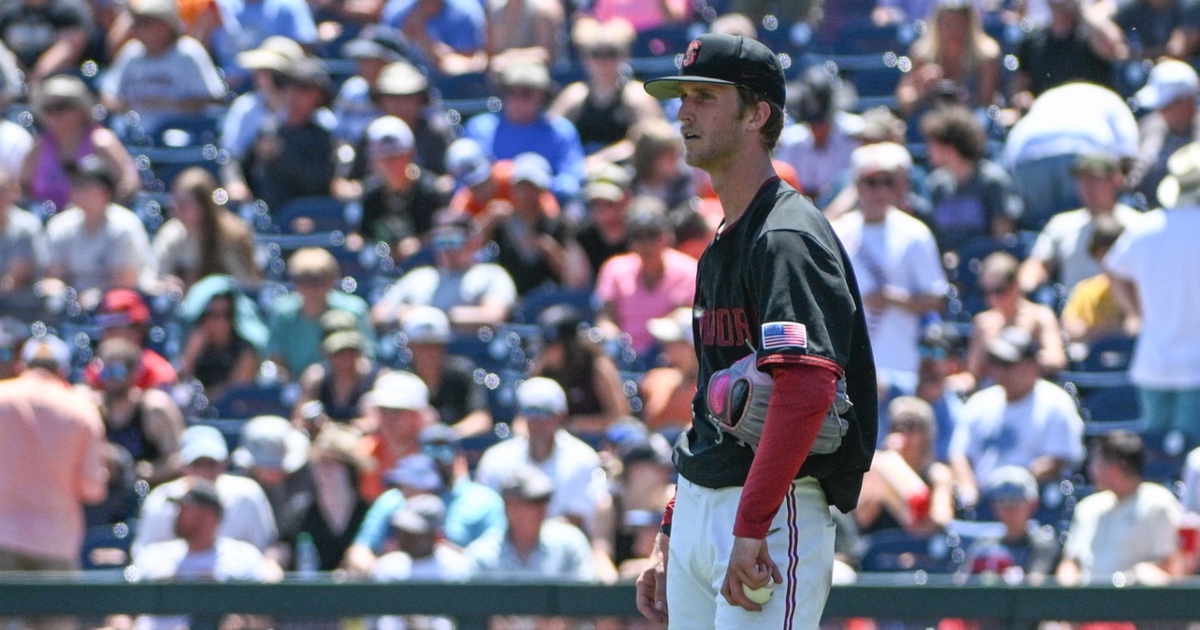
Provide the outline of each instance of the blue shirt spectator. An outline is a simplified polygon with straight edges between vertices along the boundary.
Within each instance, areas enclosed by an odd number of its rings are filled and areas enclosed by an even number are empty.
[[[484,49],[487,35],[486,19],[481,3],[473,0],[397,0],[389,0],[384,6],[381,22],[404,32],[410,40],[415,40],[411,33],[412,25],[406,30],[405,21],[422,11],[427,15],[432,5],[440,4],[440,8],[425,20],[425,34],[430,41],[445,44],[458,54],[471,55]],[[413,53],[417,57],[414,61],[429,68],[438,68],[440,60],[431,58],[430,52],[422,42],[414,41]]]
[[[226,73],[226,80],[232,88],[239,91],[248,86],[250,73],[239,64],[235,57],[240,52],[251,50],[261,45],[266,38],[277,35],[287,37],[303,45],[316,44],[317,32],[311,9],[303,0],[216,0],[221,19],[221,26],[214,31],[211,41],[211,48],[218,64]]]
[[[495,536],[497,540],[502,538],[507,527],[502,500],[494,490],[468,479],[458,479],[452,489],[441,495],[447,506],[444,530],[446,538],[457,545],[465,547],[472,542],[487,536]],[[405,505],[405,498],[401,490],[393,488],[380,495],[369,510],[353,544],[369,547],[376,553],[380,553],[388,536],[390,516]]]

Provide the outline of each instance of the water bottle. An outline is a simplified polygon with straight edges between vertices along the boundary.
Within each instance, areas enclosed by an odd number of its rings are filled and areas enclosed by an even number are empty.
[[[320,567],[319,553],[311,535],[306,532],[302,532],[297,537],[295,545],[295,567],[297,575],[302,578],[310,579],[316,576]]]

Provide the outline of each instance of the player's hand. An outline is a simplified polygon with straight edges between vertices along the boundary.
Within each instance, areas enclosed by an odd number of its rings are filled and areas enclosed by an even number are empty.
[[[651,622],[662,624],[667,622],[668,615],[666,592],[666,570],[669,546],[669,536],[659,533],[647,565],[636,582],[637,608]]]
[[[767,585],[771,580],[780,585],[783,581],[781,572],[770,556],[765,539],[736,537],[731,553],[729,564],[721,590],[721,593],[729,604],[756,612],[762,610],[762,606],[751,601],[744,593],[743,585],[756,589]]]

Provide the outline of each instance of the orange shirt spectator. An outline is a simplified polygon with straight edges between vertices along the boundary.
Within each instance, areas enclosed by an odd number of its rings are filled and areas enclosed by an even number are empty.
[[[512,203],[512,183],[513,165],[511,160],[500,160],[491,165],[491,177],[474,186],[464,186],[454,194],[449,204],[452,209],[464,211],[474,217],[478,216],[494,201]],[[557,217],[560,213],[560,205],[551,190],[543,190],[540,194],[540,203],[548,217]]]

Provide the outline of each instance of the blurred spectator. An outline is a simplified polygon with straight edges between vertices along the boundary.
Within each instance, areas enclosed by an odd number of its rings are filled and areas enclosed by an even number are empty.
[[[8,316],[0,318],[0,380],[10,379],[18,375],[21,369],[21,349],[30,331],[28,326]]]
[[[1132,0],[1119,4],[1113,19],[1124,30],[1129,42],[1130,55],[1135,58],[1153,60],[1163,56],[1185,59],[1196,54],[1200,38],[1200,5],[1182,0]]]
[[[170,395],[159,389],[142,389],[135,385],[141,366],[141,350],[137,345],[125,339],[112,338],[100,343],[94,363],[98,368],[99,386],[96,391],[108,442],[124,448],[136,463],[136,476],[154,486],[178,476],[182,466],[179,453],[180,438],[185,428],[183,413]]]
[[[1146,85],[1135,94],[1137,105],[1151,111],[1139,120],[1139,148],[1137,160],[1129,174],[1129,188],[1145,196],[1147,207],[1155,207],[1157,188],[1167,173],[1167,160],[1175,151],[1200,138],[1200,118],[1197,114],[1197,97],[1200,93],[1200,78],[1189,63],[1176,60],[1164,60],[1152,69]]]
[[[1089,459],[1089,476],[1099,491],[1082,499],[1075,508],[1056,578],[1061,584],[1124,584],[1161,585],[1180,574],[1181,562],[1178,531],[1182,512],[1179,501],[1170,490],[1156,483],[1144,481],[1142,476],[1146,448],[1138,435],[1125,431],[1115,431],[1100,436],[1092,446]]]
[[[19,186],[13,174],[0,168],[0,304],[8,305],[10,300],[19,299],[20,294],[32,295],[33,285],[39,278],[47,257],[45,234],[40,220],[33,214],[17,206],[15,202],[19,195]]]
[[[0,39],[15,54],[28,83],[34,85],[59,72],[66,72],[78,67],[85,51],[93,24],[93,17],[88,5],[80,0],[21,0],[6,3],[0,11]]]
[[[1124,58],[1127,53],[1123,33],[1101,9],[1102,3],[1093,3],[1082,0],[1055,0],[1047,2],[1050,14],[1050,23],[1026,32],[1019,41],[1016,53],[1018,67],[1009,88],[1011,104],[1026,110],[1034,99],[1048,89],[1073,81],[1082,81],[1112,87],[1114,62]]]
[[[445,312],[454,327],[470,332],[483,325],[496,325],[506,320],[516,300],[516,288],[509,273],[498,264],[476,261],[476,254],[480,245],[480,238],[473,228],[469,217],[451,210],[439,213],[430,241],[436,265],[418,267],[408,272],[389,288],[372,308],[371,317],[378,326],[386,326],[402,319],[407,310],[416,306],[433,306]]]
[[[487,50],[491,70],[501,69],[507,64],[530,60],[538,61],[552,67],[566,54],[564,5],[556,0],[505,0],[501,2],[489,2],[484,4],[487,24]]]
[[[238,64],[252,73],[250,90],[236,98],[231,104],[222,124],[220,142],[222,147],[229,151],[232,159],[222,167],[223,179],[229,178],[224,174],[246,160],[261,126],[280,116],[285,109],[284,92],[284,73],[295,63],[307,57],[304,49],[293,40],[282,36],[273,36],[265,39],[258,48],[238,53],[237,58]],[[323,123],[329,126],[334,125],[331,113]],[[321,109],[317,116],[329,113]]]
[[[574,197],[578,194],[584,175],[584,155],[578,132],[569,120],[546,112],[546,106],[553,93],[553,86],[548,69],[541,63],[522,62],[507,66],[500,74],[499,83],[502,105],[501,111],[480,114],[470,119],[465,126],[464,136],[476,140],[491,159],[512,159],[524,153],[533,152],[546,159],[553,180],[540,188],[552,190],[561,202]]]
[[[604,562],[615,562],[625,572],[631,568],[626,564],[634,559],[649,557],[647,529],[661,522],[661,515],[675,491],[673,481],[675,470],[671,458],[671,445],[662,435],[647,431],[645,426],[635,421],[621,426],[615,425],[608,435],[613,443],[613,455],[619,458],[616,464],[619,468],[612,488],[614,512],[612,532],[606,532],[598,514],[597,531],[593,537],[593,550],[600,538],[608,539],[611,549],[606,559],[595,559],[599,570]]]
[[[1055,571],[1059,558],[1061,544],[1052,524],[1043,525],[1032,519],[1039,506],[1039,494],[1037,482],[1028,469],[1018,466],[1003,466],[995,470],[987,481],[984,494],[995,517],[1003,526],[1003,532],[997,536],[984,536],[973,541],[968,549],[964,565],[970,572],[978,574],[986,572],[1005,573],[1012,567],[1017,568],[1029,583],[1039,585]]]
[[[639,123],[634,132],[634,149],[632,158],[633,178],[631,189],[636,196],[648,196],[660,199],[669,210],[691,199],[696,187],[693,180],[692,171],[683,161],[684,149],[682,136],[676,127],[664,120],[650,119]]]
[[[790,92],[788,111],[794,123],[785,126],[775,151],[775,158],[788,164],[796,170],[804,194],[815,200],[825,199],[833,194],[836,180],[850,167],[852,151],[860,144],[855,136],[862,124],[861,118],[846,112],[839,105],[840,90],[823,66],[817,65],[806,70]]]
[[[289,201],[300,198],[331,196],[336,163],[335,142],[331,127],[324,125],[318,113],[332,97],[332,83],[321,62],[314,59],[304,59],[291,64],[284,76],[283,107],[278,119],[269,117],[265,120],[240,168],[227,168],[225,186],[232,201],[247,201],[251,196],[266,203],[270,211],[277,212]]]
[[[433,424],[420,433],[421,452],[433,461],[445,491],[440,496],[446,506],[446,515],[443,524],[444,534],[449,542],[464,548],[480,538],[502,539],[507,524],[503,504],[498,494],[490,488],[471,480],[467,470],[466,457],[454,432],[443,424]],[[372,505],[346,556],[346,565],[352,571],[369,573],[376,560],[376,555],[384,552],[390,519],[394,513],[406,504],[405,494],[398,488],[391,488],[380,496]]]
[[[1078,193],[1083,202],[1083,208],[1056,214],[1044,227],[1028,257],[1021,264],[1018,279],[1022,293],[1030,293],[1049,281],[1058,281],[1069,292],[1081,281],[1101,273],[1100,264],[1088,251],[1088,244],[1096,224],[1102,217],[1112,218],[1121,226],[1140,219],[1140,213],[1119,201],[1124,180],[1118,159],[1110,153],[1081,154],[1076,160],[1072,170],[1076,180]]]
[[[107,491],[106,447],[103,438],[104,426],[93,402],[72,390],[65,379],[70,367],[70,348],[54,336],[40,336],[27,341],[21,353],[20,375],[0,383],[0,506],[0,571],[68,571],[78,568],[84,535],[83,505],[103,502]]]
[[[169,288],[185,291],[201,278],[216,274],[229,274],[243,287],[256,287],[261,281],[262,275],[255,260],[253,228],[217,200],[218,181],[204,167],[190,167],[179,174],[173,182],[170,207],[172,216],[155,234],[152,243],[160,277]]]
[[[487,66],[487,22],[483,5],[469,0],[387,0],[383,8],[381,22],[397,28],[414,48],[418,63],[442,75],[458,75],[484,71]]]
[[[405,339],[405,347],[410,354],[410,369],[426,383],[431,393],[430,403],[437,412],[442,423],[452,427],[456,435],[462,438],[491,434],[493,424],[486,388],[474,375],[478,367],[468,358],[447,353],[447,345],[451,339],[450,321],[444,312],[432,306],[414,306],[407,311],[400,322],[400,331]]]
[[[642,88],[642,83],[630,77],[627,65],[630,48],[636,36],[632,26],[623,17],[601,22],[586,16],[580,16],[572,28],[572,41],[582,58],[586,79],[569,85],[560,92],[549,107],[549,114],[564,117],[576,126],[585,153],[613,163],[629,157],[633,153],[632,132],[637,124],[646,120],[663,118],[662,106]]]
[[[891,185],[878,187],[877,193],[883,194],[891,205],[907,214],[922,217],[928,216],[933,212],[926,196],[913,192],[913,178],[924,174],[924,171],[914,166],[911,156],[902,143],[888,141],[867,143],[867,146],[878,145],[856,154],[867,162],[875,164],[874,168],[890,175]],[[860,203],[857,185],[847,185],[824,207],[823,212],[828,219],[832,221],[852,210]],[[849,174],[850,184],[855,178],[855,166],[852,161]]]
[[[112,182],[113,198],[119,200],[130,198],[142,183],[132,158],[115,134],[96,122],[93,116],[95,101],[92,92],[78,77],[58,74],[33,87],[31,105],[40,130],[22,167],[20,180],[25,193],[31,200],[52,202],[57,209],[65,208],[71,200],[72,189],[68,169],[89,155],[99,156],[106,163]]]
[[[758,33],[753,20],[745,14],[733,12],[735,13],[725,13],[718,16],[709,23],[709,33],[720,33],[732,35],[740,35],[745,38],[750,39],[758,39]]]
[[[585,325],[577,310],[568,305],[554,305],[545,310],[537,317],[543,343],[531,371],[534,375],[548,378],[566,393],[566,425],[573,434],[594,435],[604,432],[612,421],[628,413],[628,402],[623,392],[622,379],[614,362],[592,336],[592,328]]]
[[[101,327],[101,341],[117,338],[126,340],[141,349],[140,366],[136,374],[133,385],[141,389],[160,388],[175,384],[178,380],[176,371],[169,361],[145,345],[151,322],[150,310],[141,295],[131,289],[115,289],[106,293],[96,312],[95,323]],[[99,365],[89,365],[85,372],[86,382],[94,388],[99,389]]]
[[[692,404],[696,389],[699,366],[694,347],[694,335],[693,330],[695,315],[692,306],[681,306],[664,317],[649,320],[646,328],[660,347],[659,365],[648,370],[642,378],[638,388],[643,402],[642,415],[648,427],[656,431],[684,429],[690,426],[692,419]]]
[[[921,118],[921,131],[926,140],[930,162],[934,169],[927,178],[932,207],[930,222],[942,252],[956,251],[973,237],[987,235],[998,238],[1011,234],[1022,213],[1022,202],[1013,189],[1012,180],[1003,168],[987,159],[987,143],[984,129],[972,113],[964,107],[943,107],[927,114]]]
[[[252,383],[257,374],[268,336],[267,327],[258,315],[256,305],[249,297],[240,292],[237,281],[230,275],[207,276],[192,286],[177,310],[178,315],[190,328],[177,363],[180,381],[185,382],[194,379],[203,385],[205,396],[214,401],[219,399],[227,387]]]
[[[586,215],[577,234],[577,239],[588,258],[590,267],[597,270],[610,258],[628,252],[628,239],[626,227],[626,217],[635,204],[630,189],[631,180],[627,170],[614,164],[604,164],[591,173],[583,190],[583,196],[587,206]],[[666,208],[658,199],[641,197],[637,205],[642,208],[648,200],[665,212]]]
[[[312,435],[317,434],[327,421],[345,424],[353,422],[362,416],[361,402],[364,396],[372,389],[381,370],[380,366],[364,353],[368,341],[359,329],[355,316],[346,311],[332,310],[325,313],[320,320],[323,335],[321,350],[325,360],[308,366],[299,377],[300,393],[293,411],[293,421]]]
[[[362,202],[361,232],[368,241],[388,243],[397,259],[405,259],[420,250],[420,241],[431,229],[435,212],[445,204],[445,194],[437,185],[434,174],[413,164],[415,146],[413,133],[404,121],[392,116],[383,116],[370,123],[365,134],[373,173],[365,180]]]
[[[338,122],[337,135],[339,139],[356,146],[371,122],[383,113],[371,95],[385,65],[407,59],[407,44],[398,31],[382,24],[369,24],[341,48],[342,57],[355,60],[356,73],[341,84],[332,108]]]
[[[328,251],[318,248],[303,248],[296,251],[288,261],[288,274],[296,290],[276,299],[272,306],[268,327],[270,332],[267,344],[269,358],[277,364],[283,378],[296,378],[309,366],[319,362],[322,358],[320,346],[324,336],[320,323],[321,316],[332,309],[351,312],[358,321],[358,328],[367,340],[365,355],[374,357],[375,338],[373,329],[368,321],[368,307],[363,299],[334,288],[340,277],[338,262]]]
[[[228,518],[223,500],[216,485],[207,479],[197,477],[185,479],[189,486],[187,491],[172,501],[178,505],[172,529],[174,534],[170,539],[145,545],[133,558],[138,579],[145,581],[184,580],[223,581],[265,581],[268,575],[267,566],[261,551],[249,543],[224,535],[223,526]]]
[[[470,576],[470,564],[461,548],[444,540],[443,524],[446,514],[446,505],[436,495],[422,494],[413,497],[391,516],[387,547],[390,551],[379,558],[370,573],[375,581],[388,582],[418,581],[423,582],[466,582]],[[449,630],[455,626],[448,618],[417,615],[398,617],[382,617],[376,622],[379,630],[392,630],[398,628],[427,628],[441,630]]]
[[[882,448],[875,453],[870,470],[866,473],[858,506],[853,512],[859,531],[865,534],[877,531],[900,528],[915,535],[931,535],[945,528],[954,517],[954,506],[952,488],[953,474],[949,467],[935,459],[936,425],[932,406],[917,397],[905,396],[893,399],[888,405],[886,434]]]
[[[1101,268],[1100,273],[1081,280],[1074,285],[1067,297],[1061,313],[1062,329],[1069,340],[1087,343],[1103,338],[1124,335],[1127,316],[1112,289],[1112,278],[1106,269]],[[1113,217],[1096,217],[1088,238],[1087,251],[1093,262],[1099,266],[1125,228]]]
[[[626,216],[626,231],[630,252],[612,257],[599,269],[594,292],[595,300],[599,305],[596,324],[609,338],[619,338],[622,333],[630,335],[633,349],[640,354],[647,354],[654,346],[653,338],[647,329],[647,322],[653,318],[667,316],[674,308],[692,303],[696,288],[697,261],[673,248],[673,230],[665,213],[658,209],[646,208]]]
[[[207,106],[222,100],[226,87],[202,44],[184,33],[176,0],[132,0],[126,9],[132,14],[131,40],[122,46],[100,85],[101,101],[111,113],[137,112],[139,123],[144,129],[154,129],[162,122],[174,116],[200,113]]]
[[[313,493],[300,499],[300,504],[288,515],[296,521],[279,524],[282,530],[296,532],[295,539],[306,533],[310,536],[318,552],[320,571],[331,571],[339,568],[346,553],[367,512],[369,505],[360,494],[358,486],[360,473],[372,467],[373,462],[358,455],[355,450],[361,436],[357,430],[344,425],[330,424],[323,426],[313,441],[308,470],[312,477]],[[290,567],[296,569],[294,545]]]
[[[7,172],[15,180],[20,173],[24,163],[33,146],[33,137],[24,124],[6,118],[0,121],[0,170]],[[0,107],[6,108],[9,103],[25,97],[25,85],[12,52],[0,40]]]
[[[315,490],[315,479],[307,464],[311,445],[308,437],[281,416],[266,415],[252,418],[242,425],[238,449],[234,451],[231,458],[240,473],[256,481],[267,496],[278,531],[278,538],[265,552],[268,558],[282,567],[290,566],[291,550],[301,532],[302,522],[306,515]]]
[[[1014,465],[1028,468],[1040,482],[1057,482],[1083,459],[1082,431],[1083,424],[1071,395],[1055,384],[1040,377],[1036,338],[1024,329],[1007,327],[989,343],[987,349],[990,372],[996,384],[972,395],[968,400],[950,446],[950,463],[953,470],[960,503],[966,507],[976,506],[979,498],[979,480],[986,481],[999,466]]]
[[[969,390],[957,388],[955,382],[947,377],[963,372],[966,341],[953,324],[942,322],[933,322],[923,328],[919,345],[921,358],[918,371],[915,395],[933,406],[936,423],[934,454],[938,461],[947,462],[949,446],[953,434],[960,421],[964,404],[963,398]]]
[[[447,172],[445,157],[448,146],[454,139],[454,133],[447,121],[446,113],[431,100],[429,81],[421,71],[407,61],[397,61],[385,66],[372,86],[371,96],[383,115],[394,116],[404,121],[413,133],[416,150],[414,161],[418,166],[439,175]],[[369,153],[364,144],[360,142],[351,176],[361,179],[367,170]]]
[[[832,225],[850,257],[866,310],[868,328],[881,387],[894,386],[907,393],[914,393],[919,359],[920,318],[927,313],[943,309],[948,286],[933,236],[924,224],[894,206],[902,174],[896,169],[901,146],[887,143],[855,148],[851,161],[859,201],[857,209],[834,220]]]
[[[886,26],[910,23],[920,20],[924,20],[936,10],[937,0],[875,0],[875,5],[871,15],[872,21],[879,26]]]
[[[1037,345],[1037,363],[1043,374],[1052,375],[1065,368],[1067,360],[1058,319],[1051,308],[1025,299],[1017,282],[1018,262],[1011,254],[1001,251],[989,255],[982,260],[978,275],[978,288],[984,295],[988,309],[972,317],[972,333],[967,358],[967,371],[974,376],[976,385],[983,385],[986,375],[988,345],[1007,327],[1017,327],[1032,335]]]
[[[454,141],[446,151],[445,160],[447,173],[453,178],[458,188],[449,202],[449,207],[457,212],[463,212],[473,217],[478,217],[488,211],[502,211],[512,204],[512,186],[513,164],[511,160],[493,161],[485,155],[482,147],[473,139],[461,138]],[[561,209],[552,191],[542,191],[539,200],[549,216],[558,216]]]
[[[986,108],[994,103],[1000,90],[1001,50],[999,44],[984,32],[980,11],[972,0],[938,0],[927,20],[926,30],[910,47],[908,56],[912,59],[912,69],[903,75],[896,91],[900,110],[907,115],[913,115],[933,105],[940,99],[947,97],[971,107]]]
[[[480,219],[482,239],[496,241],[496,262],[511,275],[519,296],[543,284],[554,284],[568,288],[583,288],[590,283],[593,271],[588,265],[586,256],[563,217],[551,216],[542,202],[542,195],[553,185],[551,164],[540,153],[521,153],[513,159],[512,206],[492,205]]]
[[[154,275],[156,266],[146,230],[142,222],[132,211],[114,202],[117,194],[117,182],[108,164],[100,157],[94,155],[83,158],[70,167],[71,206],[59,212],[48,221],[46,228],[50,257],[46,270],[46,277],[58,280],[82,294],[100,292],[115,288],[134,288],[152,283],[147,279]]]
[[[363,473],[360,487],[365,499],[372,502],[385,491],[385,473],[392,470],[402,459],[420,452],[419,436],[424,428],[436,422],[435,411],[429,404],[429,389],[419,377],[409,372],[395,371],[382,374],[376,379],[374,387],[361,400],[371,432],[360,442],[359,453],[372,458],[377,464],[377,468]]]
[[[133,547],[133,556],[136,562],[141,550],[151,544],[174,539],[174,525],[178,511],[178,501],[197,483],[214,483],[224,513],[217,535],[248,543],[261,552],[277,539],[277,530],[270,504],[262,488],[251,478],[226,473],[229,455],[225,438],[212,426],[194,425],[185,430],[182,436],[180,454],[186,476],[156,487],[146,497],[141,507]]]
[[[524,425],[524,431],[487,449],[482,456],[476,469],[476,480],[499,491],[510,477],[523,468],[534,467],[552,480],[555,490],[552,500],[546,490],[549,517],[563,517],[581,528],[590,521],[595,508],[597,495],[604,491],[597,487],[594,472],[599,466],[599,459],[594,449],[565,430],[568,413],[567,396],[559,384],[547,377],[533,377],[522,382],[517,389],[518,422]]]
[[[1055,213],[1082,206],[1070,171],[1078,155],[1108,152],[1118,156],[1124,166],[1138,155],[1138,135],[1137,122],[1125,101],[1113,91],[1097,85],[1073,82],[1047,90],[1037,98],[1027,114],[1013,126],[1005,142],[1001,163],[1011,172],[1014,189],[1022,197],[1024,209],[1018,226],[1025,230],[1040,230]]]
[[[1168,162],[1168,173],[1159,188],[1158,197],[1163,209],[1153,211],[1127,227],[1103,262],[1114,280],[1113,288],[1120,303],[1129,315],[1126,330],[1139,335],[1130,370],[1130,379],[1140,390],[1142,417],[1148,419],[1150,435],[1175,429],[1183,432],[1190,445],[1200,444],[1200,341],[1193,317],[1200,310],[1200,286],[1190,280],[1200,271],[1200,252],[1192,243],[1193,235],[1200,233],[1200,213],[1192,212],[1200,203],[1200,144],[1192,143],[1175,153]]]
[[[285,37],[307,47],[315,44],[317,40],[316,27],[310,6],[302,0],[215,0],[220,16],[220,24],[213,33],[209,45],[215,60],[223,71],[229,87],[235,91],[242,91],[250,81],[249,71],[240,64],[239,53],[263,46],[266,40],[273,36]]]
[[[500,483],[508,524],[506,535],[501,539],[485,536],[466,548],[472,567],[472,578],[480,580],[525,580],[567,582],[575,581],[588,582],[595,581],[596,574],[587,538],[575,525],[553,518],[552,499],[570,488],[559,485],[542,471],[531,466],[515,466]]]
[[[689,4],[683,0],[661,0],[657,2],[640,2],[636,0],[598,0],[592,2],[589,11],[590,17],[603,22],[618,18],[626,19],[639,33],[651,29],[685,23],[689,16]]]

